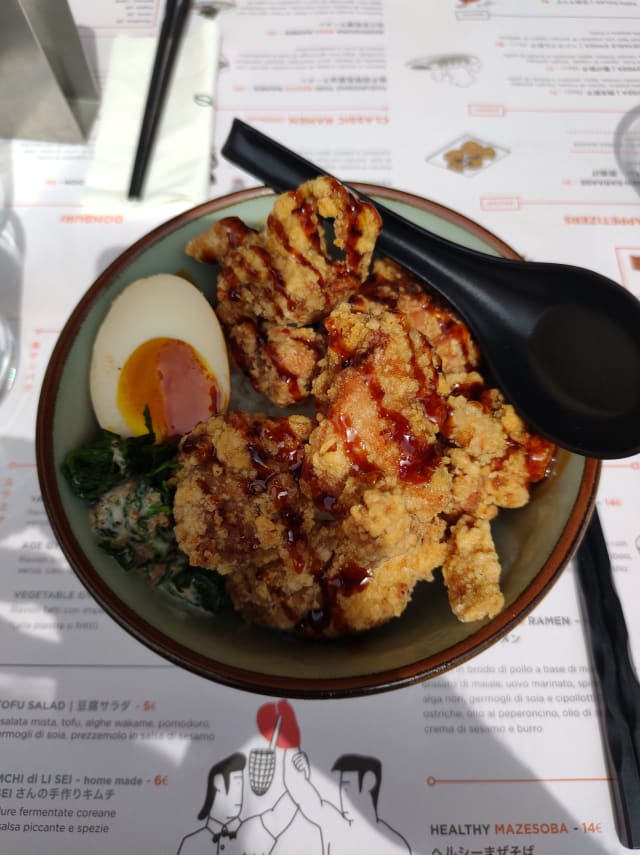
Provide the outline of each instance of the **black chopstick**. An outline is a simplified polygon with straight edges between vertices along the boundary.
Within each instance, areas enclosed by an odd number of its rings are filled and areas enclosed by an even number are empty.
[[[585,619],[585,635],[589,645],[601,718],[601,729],[611,777],[611,790],[618,835],[623,845],[631,849],[640,849],[640,686],[630,657],[628,633],[620,601],[612,579],[610,560],[597,511],[595,510],[577,555],[577,567],[582,606]]]
[[[158,126],[164,105],[178,48],[192,0],[166,0],[165,10],[157,45],[154,61],[136,153],[128,195],[129,198],[140,198]]]

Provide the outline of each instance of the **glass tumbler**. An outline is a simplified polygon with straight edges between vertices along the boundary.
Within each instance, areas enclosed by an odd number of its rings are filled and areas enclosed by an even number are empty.
[[[0,401],[9,392],[15,381],[17,369],[21,292],[21,277],[20,252],[15,223],[11,211],[12,187],[12,176],[10,152],[10,140],[0,140]]]

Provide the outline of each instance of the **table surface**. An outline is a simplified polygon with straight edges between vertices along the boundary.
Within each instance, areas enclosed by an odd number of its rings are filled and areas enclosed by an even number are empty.
[[[2,308],[16,319],[20,355],[15,386],[0,404],[0,639],[3,651],[0,672],[0,827],[3,855],[62,855],[236,851],[276,853],[409,850],[424,855],[533,855],[624,852],[616,833],[593,685],[572,564],[537,608],[501,642],[463,666],[426,683],[365,699],[289,702],[221,687],[174,667],[132,639],[93,601],[67,565],[48,525],[35,469],[34,428],[41,380],[58,333],[80,297],[103,268],[138,237],[195,203],[257,183],[220,157],[220,147],[237,115],[340,177],[405,189],[460,212],[488,229],[527,258],[572,263],[598,270],[640,295],[640,211],[632,143],[620,138],[640,100],[640,0],[236,0],[216,16],[218,71],[211,92],[192,93],[211,119],[210,135],[194,141],[212,161],[201,195],[133,207],[115,198],[107,207],[88,201],[84,185],[101,130],[100,113],[86,145],[15,139],[0,144],[11,165],[10,206],[0,242]],[[284,791],[284,767],[292,755],[278,747],[274,783],[259,797],[237,771],[242,822],[235,838],[214,838],[198,815],[206,800],[208,771],[225,757],[267,747],[259,724],[280,710],[291,732],[297,726],[317,801],[295,815]],[[640,632],[635,608],[640,596],[640,458],[604,462],[597,502],[637,661],[640,654]],[[72,0],[70,6],[89,60],[104,88],[115,39],[154,40],[162,16],[160,0]],[[334,771],[336,760],[352,754],[378,759],[382,773],[376,809],[370,793],[375,774]],[[357,808],[345,813],[347,784]]]

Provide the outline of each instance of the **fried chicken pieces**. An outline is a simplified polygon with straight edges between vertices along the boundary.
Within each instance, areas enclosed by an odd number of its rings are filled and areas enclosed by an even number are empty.
[[[219,263],[217,312],[236,363],[249,375],[255,388],[277,405],[286,406],[307,397],[317,362],[322,350],[323,335],[311,325],[320,321],[338,302],[356,292],[368,274],[374,246],[381,227],[380,216],[373,206],[361,203],[334,178],[321,177],[304,184],[296,191],[278,196],[264,228],[258,232],[249,229],[236,217],[224,218],[187,245],[186,253],[199,260]],[[323,223],[330,219],[334,225],[333,240],[328,239]]]
[[[440,566],[453,613],[463,622],[494,616],[503,607],[499,564],[489,523],[501,507],[519,507],[528,501],[530,483],[544,478],[555,448],[529,432],[499,391],[488,387],[479,372],[480,356],[467,327],[398,265],[382,258],[369,270],[380,218],[371,207],[358,201],[332,179],[320,178],[278,198],[264,230],[255,233],[234,219],[220,222],[189,245],[190,255],[218,263],[219,312],[237,360],[259,390],[277,404],[292,404],[311,392],[316,416],[274,416],[233,412],[211,418],[182,439],[174,509],[177,541],[194,565],[224,573],[234,607],[251,623],[315,637],[330,637],[364,631],[403,613],[418,581],[431,579]],[[320,220],[335,217],[334,231],[344,255],[331,260]]]

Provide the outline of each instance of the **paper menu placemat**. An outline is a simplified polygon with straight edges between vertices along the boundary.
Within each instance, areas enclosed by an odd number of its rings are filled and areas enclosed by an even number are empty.
[[[0,670],[0,736],[3,752],[0,786],[0,849],[10,855],[83,855],[131,851],[177,853],[184,839],[201,829],[209,772],[216,763],[238,753],[246,758],[242,817],[261,816],[276,804],[284,785],[285,745],[277,745],[274,780],[263,797],[252,792],[247,768],[252,750],[269,748],[260,724],[281,700],[219,687],[173,667],[130,638],[96,605],[70,570],[48,528],[34,469],[33,428],[39,383],[56,336],[73,306],[109,260],[164,219],[172,206],[101,213],[80,201],[88,150],[15,144],[16,215],[25,235],[21,366],[15,391],[0,407],[0,641],[5,652]],[[538,34],[540,47],[529,44],[527,66],[550,53],[551,22],[582,41],[588,29],[613,54],[617,49],[606,30],[636,38],[638,3],[609,5],[604,20],[600,3],[423,2],[305,3],[288,0],[245,0],[217,18],[223,37],[216,100],[215,146],[218,151],[236,114],[345,177],[397,185],[464,212],[528,255],[588,264],[636,289],[637,201],[622,184],[604,147],[612,116],[579,99],[580,112],[550,113],[546,94],[539,119],[533,90],[506,83],[502,70],[525,59],[501,55],[495,42],[503,35],[511,55],[516,41]],[[394,831],[386,835],[371,817],[371,801],[363,800],[355,840],[321,819],[315,825],[297,815],[286,828],[271,824],[275,855],[333,850],[382,852],[387,844],[423,855],[558,855],[620,853],[608,796],[608,782],[572,570],[568,569],[536,610],[504,640],[470,662],[429,683],[370,698],[320,702],[289,699],[302,748],[308,759],[310,781],[326,802],[340,809],[340,758],[354,754],[381,762],[377,817]],[[638,461],[605,462],[598,503],[628,621],[636,661],[640,656],[634,605],[638,600]],[[152,34],[162,6],[152,0],[134,6],[103,1],[74,5],[102,47],[118,33]],[[454,172],[426,158],[470,137],[507,152],[476,174]],[[459,70],[438,76],[406,64],[413,58],[447,54],[455,43],[480,60],[464,87]],[[215,195],[255,182],[218,159]],[[635,95],[606,100],[608,108],[624,111]],[[484,115],[499,93],[505,116]]]

